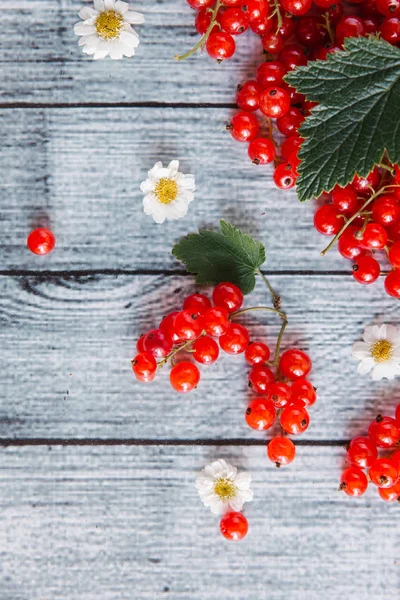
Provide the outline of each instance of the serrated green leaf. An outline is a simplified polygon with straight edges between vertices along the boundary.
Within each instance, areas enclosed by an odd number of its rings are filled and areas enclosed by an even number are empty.
[[[299,133],[305,140],[298,155],[302,161],[298,169],[297,192],[301,201],[317,197],[324,191],[329,192],[338,182],[342,187],[351,182],[355,174],[364,177],[380,162],[385,150],[392,163],[400,162],[400,50],[383,40],[359,37],[345,39],[345,50],[330,54],[326,61],[317,60],[288,74],[284,79],[310,100],[319,103],[301,126]]]
[[[196,281],[200,284],[214,284],[225,281],[236,284],[244,294],[249,294],[255,287],[255,273],[266,260],[265,249],[261,243],[254,240],[251,236],[243,233],[228,222],[220,221],[221,233],[209,230],[199,230],[199,233],[191,234],[184,238],[173,247],[172,254],[186,265],[189,272],[196,274]]]

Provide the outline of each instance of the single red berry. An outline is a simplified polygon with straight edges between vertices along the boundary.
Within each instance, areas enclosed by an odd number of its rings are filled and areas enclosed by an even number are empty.
[[[248,524],[247,520],[243,514],[239,512],[232,511],[227,513],[221,518],[220,525],[220,531],[223,536],[228,540],[233,541],[238,541],[242,539],[247,535],[248,529]]]
[[[314,53],[312,53],[312,59],[315,60],[319,59],[320,60],[327,60],[328,55],[334,53],[342,49],[341,47],[335,44],[328,42],[321,47],[316,49]]]
[[[224,307],[215,306],[205,312],[203,319],[204,328],[207,334],[213,337],[219,337],[225,333],[230,324],[228,311]]]
[[[246,31],[249,25],[249,19],[247,14],[238,7],[232,7],[223,12],[220,19],[221,26],[224,31],[232,35],[237,35],[241,34]]]
[[[354,497],[358,497],[363,495],[367,489],[368,485],[368,481],[366,475],[360,468],[355,466],[351,466],[345,470],[342,474],[341,481],[339,488],[340,491],[344,491],[348,496]]]
[[[153,356],[157,358],[164,358],[170,353],[172,349],[173,343],[170,337],[165,334],[161,329],[154,329],[148,333],[144,336],[143,345],[145,351]]]
[[[27,246],[31,252],[37,255],[45,255],[50,253],[54,249],[56,240],[54,234],[49,230],[45,228],[38,228],[30,233],[27,239]]]
[[[145,352],[144,344],[144,340],[145,336],[143,333],[138,339],[136,345],[136,349],[138,354],[140,354]]]
[[[275,148],[274,144],[270,139],[261,137],[260,138],[256,138],[250,142],[248,149],[248,154],[250,159],[254,164],[259,165],[263,165],[268,164],[274,160],[275,154]]]
[[[272,86],[280,86],[283,82],[283,78],[287,72],[285,68],[281,62],[275,61],[269,61],[263,63],[258,67],[257,72],[257,81],[259,85],[263,88],[268,88]]]
[[[373,440],[376,445],[381,448],[390,448],[395,446],[400,439],[400,430],[396,422],[396,420],[391,417],[387,416],[378,415],[375,420],[371,422],[368,432],[369,437]]]
[[[307,65],[307,58],[303,49],[300,45],[294,44],[287,44],[280,52],[278,56],[278,61],[282,63],[284,67],[287,71],[291,71],[299,66]]]
[[[310,418],[306,408],[299,406],[287,405],[282,411],[280,418],[280,422],[282,427],[286,433],[295,435],[303,433],[307,429],[309,425]]]
[[[376,0],[376,5],[377,9],[380,13],[386,17],[400,17],[400,0]]]
[[[192,347],[193,355],[194,359],[198,362],[202,364],[211,364],[215,362],[218,358],[219,354],[219,348],[217,342],[209,336],[204,336],[199,338],[194,342]]]
[[[250,29],[256,34],[260,36],[264,35],[272,29],[273,25],[273,21],[269,17],[265,17],[257,20],[250,21]]]
[[[287,136],[291,136],[296,134],[300,126],[305,118],[298,108],[291,106],[285,115],[278,118],[276,123],[279,130],[283,135]]]
[[[311,48],[322,45],[326,41],[327,33],[326,28],[321,27],[320,19],[316,16],[305,16],[298,20],[296,31],[296,36],[299,42],[304,46]]]
[[[377,458],[372,464],[369,470],[369,476],[372,483],[379,487],[386,488],[392,487],[398,481],[399,477],[398,471],[389,458]]]
[[[278,381],[271,384],[268,389],[269,398],[273,401],[274,405],[278,408],[282,408],[291,402],[292,398],[292,392],[291,388],[288,384]]]
[[[305,406],[309,406],[313,405],[316,401],[317,397],[316,390],[309,380],[301,378],[296,380],[292,383],[291,390],[292,397],[293,401],[300,401],[304,402]]]
[[[354,260],[361,256],[365,255],[366,251],[361,248],[360,242],[357,236],[359,231],[356,226],[351,225],[343,232],[339,238],[338,243],[338,251],[343,257],[347,259]]]
[[[390,272],[385,279],[384,286],[387,294],[395,298],[400,298],[400,271],[396,270]]]
[[[351,464],[361,468],[369,468],[374,461],[378,456],[378,451],[374,442],[369,437],[361,436],[355,438],[350,442],[348,450],[348,458]]]
[[[215,288],[212,295],[214,304],[218,306],[224,307],[229,313],[239,310],[242,305],[243,301],[243,294],[241,290],[235,285],[231,283],[227,282],[220,282]]]
[[[388,235],[384,227],[378,223],[371,222],[366,225],[363,233],[359,237],[361,247],[366,249],[373,250],[379,250],[383,249],[386,245],[388,240]]]
[[[380,25],[379,30],[383,39],[392,44],[397,45],[400,41],[400,18],[396,17],[386,17]]]
[[[398,241],[397,241],[390,247],[388,255],[390,263],[391,263],[392,267],[396,269],[400,269],[400,240]]]
[[[238,85],[237,90],[236,98],[236,102],[239,108],[243,111],[252,112],[259,109],[259,95],[262,89],[258,82],[253,80],[248,80],[242,85]]]
[[[261,39],[263,48],[265,52],[272,54],[277,54],[283,47],[283,42],[282,37],[271,31],[264,34]]]
[[[256,21],[264,18],[268,16],[269,12],[269,6],[267,0],[246,0],[242,2],[242,10],[247,13],[248,17],[250,21]]]
[[[351,185],[357,193],[362,194],[371,194],[371,188],[375,189],[379,185],[380,179],[379,169],[375,168],[365,177],[355,176]]]
[[[290,97],[287,91],[280,87],[274,86],[270,86],[260,93],[259,104],[261,112],[267,117],[276,118],[281,117],[287,113],[290,107]]]
[[[213,31],[209,36],[206,43],[206,48],[207,52],[210,57],[220,61],[228,59],[232,57],[235,51],[235,42],[232,36],[226,32],[220,31]]]
[[[342,227],[344,223],[343,215],[340,212],[337,207],[332,204],[326,204],[317,209],[314,215],[314,226],[317,231],[322,234],[327,235],[335,235],[339,232]]]
[[[196,388],[200,380],[200,372],[197,366],[187,361],[182,361],[173,367],[170,372],[170,383],[174,390],[181,393],[189,392],[195,388]]]
[[[287,378],[293,380],[304,378],[308,375],[312,367],[312,363],[310,358],[306,353],[299,349],[288,349],[280,356],[279,368],[282,375]]]
[[[296,449],[294,443],[287,437],[282,436],[278,436],[272,439],[271,439],[267,446],[267,454],[269,459],[274,462],[277,468],[288,465],[294,460],[296,453]]]
[[[232,119],[230,124],[225,127],[231,134],[234,139],[240,142],[250,141],[257,136],[259,129],[259,123],[257,117],[253,114],[249,112],[247,113],[242,111],[235,114]]]
[[[176,333],[175,326],[175,321],[176,317],[179,313],[178,310],[170,313],[162,319],[159,328],[167,337],[167,338],[171,339],[174,344],[176,344],[182,341]]]
[[[380,487],[378,488],[378,492],[381,499],[387,502],[400,502],[400,482],[398,481],[397,483],[392,486],[388,488],[384,488]]]
[[[291,14],[281,14],[281,23],[280,27],[278,31],[279,35],[285,40],[289,40],[295,32],[296,27],[296,23]]]
[[[248,363],[252,366],[256,364],[264,363],[269,360],[270,356],[270,350],[268,346],[263,342],[255,341],[250,343],[246,349],[245,354],[245,358]]]
[[[243,4],[243,0],[223,0],[222,3],[224,6],[231,7],[235,7],[240,6]]]
[[[196,313],[202,317],[206,311],[211,307],[211,302],[208,297],[203,294],[196,293],[190,295],[184,300],[183,307],[184,310],[189,310],[194,313]]]
[[[220,336],[219,341],[221,349],[227,353],[232,355],[239,354],[245,351],[249,343],[249,334],[247,329],[241,325],[237,324],[231,323],[228,327],[224,334]]]
[[[300,149],[303,139],[297,135],[293,135],[284,140],[281,147],[281,153],[283,158],[287,160],[290,155],[295,151],[297,151]]]
[[[357,192],[349,185],[344,188],[336,185],[332,192],[332,202],[335,207],[342,213],[347,215],[352,214],[358,209],[358,201]]]
[[[400,474],[400,450],[396,450],[391,457],[391,460],[393,464]]]
[[[249,387],[253,389],[257,394],[265,394],[275,379],[274,374],[268,366],[260,364],[254,365],[249,374]]]
[[[272,426],[275,420],[276,414],[274,403],[267,398],[251,400],[245,412],[245,418],[247,423],[252,429],[259,430],[267,430]]]
[[[273,179],[276,186],[280,189],[290,189],[294,187],[296,182],[296,176],[294,172],[290,163],[282,163],[275,168],[273,175]]]
[[[151,382],[155,378],[157,367],[157,363],[155,359],[152,355],[147,352],[143,352],[138,354],[132,361],[132,368],[135,375],[138,380],[142,382]]]
[[[199,10],[203,8],[208,8],[213,6],[214,2],[214,0],[186,0],[189,5],[192,9]]]
[[[203,330],[203,320],[202,316],[197,313],[190,310],[183,310],[176,315],[175,320],[175,330],[178,337],[182,340],[192,340],[196,339],[200,335]]]
[[[380,20],[370,17],[368,18],[364,18],[363,21],[365,35],[371,34],[375,34],[378,32],[380,24]]]
[[[314,3],[317,7],[325,9],[329,8],[329,7],[337,2],[337,0],[314,0]]]
[[[312,0],[281,0],[281,4],[285,11],[293,15],[298,16],[302,16],[306,14],[310,9],[312,5]]]
[[[379,197],[374,201],[372,209],[372,217],[375,222],[380,224],[386,227],[391,225],[395,223],[400,217],[400,205],[397,201],[393,194],[387,194]]]
[[[343,7],[342,2],[339,0],[333,4],[326,10],[320,10],[321,22],[322,25],[325,24],[325,14],[327,13],[328,18],[331,26],[335,26],[343,15]]]
[[[204,35],[207,31],[211,23],[212,17],[212,13],[205,8],[203,8],[196,14],[195,21],[195,26],[197,31],[200,35]],[[219,28],[216,22],[212,30],[213,31],[219,31]],[[217,20],[218,23],[218,17]]]
[[[356,16],[351,15],[347,15],[342,17],[339,21],[336,26],[336,41],[339,45],[343,44],[345,38],[350,37],[357,37],[365,35],[365,29],[364,24],[362,19]]]
[[[353,276],[356,281],[362,284],[367,285],[372,283],[377,280],[380,274],[380,266],[377,260],[370,256],[362,256],[358,258],[353,266]]]

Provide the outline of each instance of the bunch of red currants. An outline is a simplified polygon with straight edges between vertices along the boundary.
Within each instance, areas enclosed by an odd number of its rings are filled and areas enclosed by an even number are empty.
[[[355,497],[362,496],[367,489],[369,481],[377,487],[380,497],[387,502],[400,502],[400,449],[396,450],[400,441],[400,403],[396,410],[395,418],[379,415],[371,423],[368,430],[368,436],[355,437],[348,446],[347,460],[350,466],[343,472],[339,489],[349,496]],[[383,455],[379,456],[379,451],[383,451]]]

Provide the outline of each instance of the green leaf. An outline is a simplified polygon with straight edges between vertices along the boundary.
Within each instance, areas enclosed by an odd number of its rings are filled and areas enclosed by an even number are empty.
[[[199,230],[199,233],[191,234],[184,238],[173,247],[172,254],[186,265],[189,272],[196,274],[196,281],[200,284],[214,284],[225,281],[236,284],[244,294],[249,294],[255,287],[255,273],[266,260],[265,249],[261,243],[255,241],[251,236],[243,233],[228,222],[220,221],[221,233],[209,230]]]
[[[326,61],[310,61],[308,66],[298,68],[285,77],[286,81],[300,93],[306,94],[308,100],[320,103],[302,125],[299,132],[305,140],[299,153],[302,162],[298,169],[297,192],[301,201],[317,197],[324,191],[329,192],[338,182],[342,187],[351,182],[355,174],[364,177],[370,172],[375,164],[379,164],[385,151],[392,163],[400,162],[400,50],[383,40],[359,37],[345,39],[345,50],[330,54]]]

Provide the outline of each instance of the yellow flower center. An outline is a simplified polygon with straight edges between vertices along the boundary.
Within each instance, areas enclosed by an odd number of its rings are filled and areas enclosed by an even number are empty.
[[[380,363],[388,361],[391,358],[393,350],[393,346],[391,342],[385,339],[383,339],[375,342],[371,347],[371,353],[376,362]]]
[[[230,479],[221,477],[221,478],[217,479],[214,485],[214,493],[218,496],[223,500],[227,500],[231,499],[236,496],[237,488]]]
[[[157,184],[155,188],[154,192],[157,197],[159,202],[163,204],[169,204],[177,198],[178,192],[178,187],[177,183],[173,179],[165,178],[161,178]]]
[[[117,12],[112,10],[108,10],[100,13],[96,20],[95,24],[98,35],[105,40],[112,40],[119,37],[122,28],[123,22],[123,18],[121,14]]]

